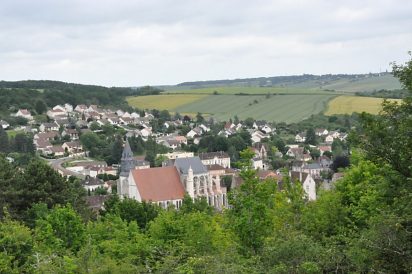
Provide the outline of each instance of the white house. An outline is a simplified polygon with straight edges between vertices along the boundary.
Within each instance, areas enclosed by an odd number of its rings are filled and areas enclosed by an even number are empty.
[[[204,165],[214,165],[216,164],[221,166],[225,168],[230,168],[231,166],[230,159],[229,155],[225,152],[219,151],[221,152],[219,152],[199,153],[199,157]]]
[[[8,129],[6,128],[10,127],[10,124],[7,122],[3,120],[0,120],[0,126],[4,129]]]
[[[289,173],[291,178],[294,182],[300,181],[298,182],[302,183],[302,187],[309,201],[313,201],[316,200],[316,183],[315,181],[310,174],[301,172],[297,172],[293,171]]]
[[[40,132],[57,131],[59,130],[59,125],[55,123],[42,123],[39,127]]]
[[[306,133],[304,132],[302,132],[298,134],[295,137],[295,141],[299,143],[302,143],[306,141]]]
[[[29,121],[33,120],[33,117],[30,112],[26,109],[20,109],[12,116],[18,117],[22,117],[29,120]]]
[[[327,133],[329,133],[327,129],[321,128],[317,128],[316,130],[315,128],[315,133],[316,135],[322,137],[320,136],[325,136],[329,134]]]
[[[59,110],[63,112],[66,112],[66,108],[65,107],[60,105],[57,105],[52,108],[54,110]]]

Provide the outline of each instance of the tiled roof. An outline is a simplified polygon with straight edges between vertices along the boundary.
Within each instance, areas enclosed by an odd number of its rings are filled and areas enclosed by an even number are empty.
[[[146,169],[142,169],[132,170],[131,173],[135,182],[142,200],[147,201],[154,201],[152,202],[171,200],[179,199],[183,199],[185,191],[181,182],[180,181],[180,177],[174,165],[169,167],[163,167]]]

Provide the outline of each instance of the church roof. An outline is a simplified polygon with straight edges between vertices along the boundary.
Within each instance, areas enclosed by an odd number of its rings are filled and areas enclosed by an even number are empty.
[[[142,200],[147,201],[152,201],[154,202],[170,200],[183,199],[185,191],[181,182],[180,181],[180,177],[177,170],[173,165],[168,167],[162,167],[146,169],[142,169],[132,170],[131,173],[136,184],[139,193]]]
[[[204,166],[199,157],[195,156],[196,157],[177,158],[175,161],[175,165],[179,171],[183,174],[187,174],[188,172],[189,167],[191,167],[193,171],[193,174],[206,173],[208,172],[206,167]]]

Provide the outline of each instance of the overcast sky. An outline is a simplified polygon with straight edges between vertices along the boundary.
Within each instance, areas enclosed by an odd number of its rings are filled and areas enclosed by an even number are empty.
[[[407,51],[412,49],[412,1],[406,0],[337,1],[327,0],[294,1],[226,0],[69,0],[1,0],[0,9],[0,80],[48,79],[111,86],[137,86],[149,84],[175,84],[186,81],[300,74],[353,73],[379,72],[390,68],[389,63],[395,61],[402,63],[408,59]]]

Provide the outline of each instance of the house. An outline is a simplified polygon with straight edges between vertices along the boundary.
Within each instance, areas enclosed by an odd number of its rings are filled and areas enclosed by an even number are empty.
[[[268,134],[272,132],[272,128],[270,126],[266,125],[264,126],[260,129],[260,130],[265,133]]]
[[[189,152],[175,151],[177,152],[172,152],[164,154],[159,154],[156,156],[164,156],[169,159],[172,160],[174,160],[178,158],[194,157],[194,153],[193,152]]]
[[[320,154],[321,156],[326,152],[332,152],[332,147],[329,145],[325,146],[318,146],[319,152],[320,150]]]
[[[186,137],[190,138],[194,138],[196,136],[201,136],[203,132],[201,128],[197,127],[189,131],[186,135]]]
[[[77,130],[75,129],[65,128],[62,132],[62,134],[60,134],[64,137],[65,136],[69,136],[70,138],[70,140],[78,140],[79,138],[79,134]]]
[[[329,133],[327,129],[321,128],[316,128],[315,130],[315,134],[320,137],[328,135],[328,133]]]
[[[130,115],[132,116],[130,117],[135,119],[140,117],[140,115],[138,113],[134,112],[133,111]]]
[[[79,141],[73,141],[69,142],[65,142],[62,146],[64,150],[71,154],[76,153],[82,152],[83,149],[82,146]]]
[[[112,125],[118,125],[120,123],[120,119],[116,117],[111,117],[107,118],[107,121]]]
[[[320,158],[319,156],[318,162],[321,166],[322,167],[325,169],[329,169],[333,163],[333,161],[329,158],[326,156],[321,156]]]
[[[73,106],[71,104],[65,103],[64,107],[66,112],[73,112]]]
[[[299,143],[302,143],[306,141],[306,132],[302,132],[298,134],[295,137],[295,141]]]
[[[42,123],[39,127],[40,132],[41,132],[58,131],[59,129],[59,125],[55,123]]]
[[[125,111],[124,113],[123,111],[119,109],[119,110],[116,111],[115,114],[120,117],[124,115]]]
[[[35,134],[33,138],[34,140],[41,139],[52,140],[59,136],[59,132],[57,131],[51,131],[47,132],[43,132]]]
[[[49,148],[50,154],[51,154],[57,157],[61,157],[64,156],[65,151],[61,146],[57,145],[56,145]]]
[[[167,139],[163,141],[162,142],[161,144],[173,150],[178,149],[176,148],[180,147],[180,143],[177,140],[171,139]]]
[[[132,118],[131,114],[128,112],[124,112],[122,116],[121,114],[121,118]]]
[[[271,170],[266,170],[260,169],[259,171],[258,169],[257,176],[258,176],[260,180],[273,179],[279,182],[282,181],[283,177],[281,174],[277,174],[277,173]]]
[[[125,117],[123,116],[119,118],[119,120],[120,124],[125,125],[133,124],[134,123],[134,119],[130,117]]]
[[[0,120],[0,126],[4,129],[6,129],[10,127],[10,124],[7,122],[3,120]]]
[[[96,177],[86,176],[86,178],[82,183],[83,187],[87,190],[90,191],[94,191],[98,188],[103,188],[104,186],[104,182]]]
[[[56,119],[58,117],[65,117],[67,116],[66,112],[63,107],[63,110],[59,108],[55,108],[57,109],[52,109],[46,112],[47,116],[51,119]]]
[[[49,140],[41,138],[42,139],[35,139],[34,138],[33,143],[35,146],[37,151],[38,151],[44,154],[48,154],[50,148],[52,148],[52,145]]]
[[[65,107],[60,105],[57,105],[53,107],[52,110],[58,110],[62,112],[66,112],[66,108]]]
[[[258,121],[254,121],[253,126],[254,129],[261,129],[267,125],[267,122],[263,120],[256,120]]]
[[[309,163],[309,164],[303,161],[297,161],[292,167],[292,171],[307,173],[311,175],[313,179],[314,178],[320,178],[321,172],[324,171],[328,170],[328,168],[326,168],[322,167],[319,163]]]
[[[253,157],[251,161],[252,161],[252,168],[256,170],[259,169],[266,169],[262,159],[257,157]]]
[[[327,135],[325,138],[325,142],[329,144],[333,143],[334,139],[335,138],[331,135]]]
[[[291,147],[291,149],[290,147],[286,153],[286,155],[293,158],[297,158],[301,156],[303,156],[304,152],[304,148],[302,147]]]
[[[293,182],[300,182],[308,200],[312,201],[316,200],[316,183],[312,176],[308,173],[298,172],[294,171],[290,171],[290,176]]]
[[[62,127],[66,127],[70,125],[70,122],[68,118],[66,117],[62,118],[64,117],[57,117],[57,119],[55,119],[55,123],[57,124],[59,128]]]
[[[141,130],[140,129],[139,135],[143,137],[143,138],[147,138],[152,135],[152,129],[150,128],[145,128]]]
[[[211,129],[203,124],[202,123],[199,127],[201,128],[203,132],[209,132],[210,130]]]
[[[19,109],[13,116],[17,117],[21,117],[26,119],[30,121],[33,120],[33,117],[30,112],[26,109]]]
[[[230,159],[229,155],[225,152],[219,151],[221,152],[219,152],[199,153],[199,157],[204,165],[213,165],[215,164],[223,166],[225,168],[230,168]]]
[[[83,104],[79,104],[81,105],[77,105],[74,110],[75,111],[80,113],[84,113],[87,109],[87,106]]]
[[[252,144],[253,143],[258,143],[262,141],[264,139],[270,138],[270,136],[269,135],[262,132],[258,130],[256,131],[254,131],[251,135]]]

